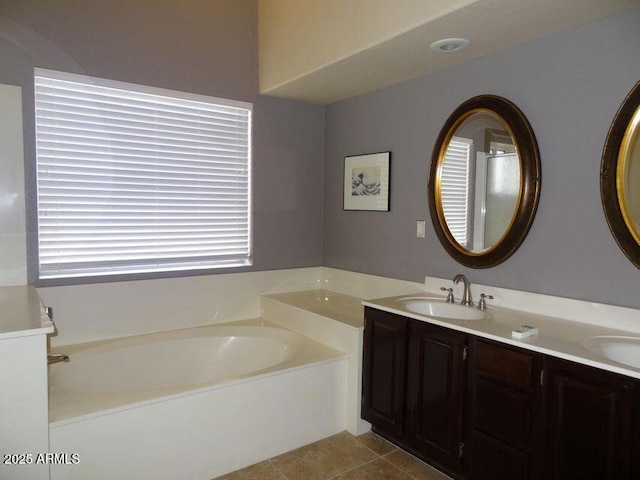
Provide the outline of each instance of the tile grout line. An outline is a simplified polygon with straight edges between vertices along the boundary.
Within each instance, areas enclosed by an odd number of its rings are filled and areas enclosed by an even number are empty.
[[[333,476],[326,480],[333,480],[339,476],[347,473],[357,469],[363,466],[373,462],[381,458],[381,455],[374,451],[370,448],[363,444],[359,441],[357,436],[352,435],[356,444],[357,445],[373,453],[376,457],[369,461],[363,463],[353,468],[348,469]]]
[[[379,454],[377,457],[369,461],[363,463],[357,466],[350,469],[348,469],[337,474],[325,480],[333,480],[340,476],[358,469],[364,466],[374,462],[382,458]]]
[[[407,475],[414,480],[420,480],[410,473],[399,466],[388,460],[386,457],[396,452],[401,451],[412,457],[414,459],[437,471],[439,475],[443,476],[443,480],[447,479],[452,480],[449,476],[427,463],[421,460],[415,456],[382,437],[372,432],[375,436],[388,443],[394,447],[394,450],[391,451],[384,454],[379,454],[380,459],[381,458]],[[366,449],[369,448],[364,445]],[[358,441],[356,436],[356,441]]]
[[[351,468],[346,469],[328,477],[319,480],[336,480],[341,476],[362,468],[371,463],[381,460],[398,471],[404,474],[412,480],[421,480],[390,460],[387,457],[397,452],[402,450],[392,443],[382,437],[373,434],[378,438],[392,447],[392,450],[385,453],[379,453],[363,443],[356,436],[352,435],[351,436],[357,446],[363,448],[373,454],[374,458],[371,459]],[[265,460],[281,477],[281,480],[291,480],[273,461],[277,456],[269,459]],[[417,458],[410,455],[417,460]]]
[[[275,457],[273,457],[267,460],[272,467],[273,468],[286,480],[291,480],[272,462],[273,458],[277,458]]]
[[[435,479],[428,479],[431,480],[454,480],[454,479],[434,466],[422,460],[408,451],[401,449],[398,450],[414,459],[416,461],[422,464],[427,468],[433,471],[437,478]],[[397,467],[408,475],[416,480],[420,480],[419,478],[404,470],[399,466]],[[389,455],[394,452],[390,452],[389,454],[385,454],[385,457]],[[433,477],[432,473],[427,474],[431,477]],[[385,458],[386,461],[393,464],[393,463]]]
[[[326,480],[333,480],[341,475],[348,473],[364,466],[374,462],[382,458],[382,455],[378,453],[364,444],[359,441],[357,436],[353,435],[352,436],[354,440],[357,445],[369,451],[376,456],[371,460],[363,463],[357,466],[339,473]]]
[[[378,456],[378,457],[382,457],[383,455],[378,453],[364,444],[357,440],[357,437],[355,437],[356,439],[356,443],[360,446],[370,451],[374,454]],[[390,453],[392,452],[387,452]]]
[[[384,454],[381,454],[375,451],[371,448],[359,441],[357,436],[353,436],[356,444],[364,448],[377,456],[369,461],[363,463],[357,466],[339,473],[325,480],[334,480],[340,476],[358,469],[364,466],[374,462],[381,459],[393,467],[406,474],[413,480],[419,480],[414,477],[395,465],[384,458],[384,456],[388,455],[398,450],[398,447],[389,442],[385,439],[377,435],[375,436],[379,438],[385,442],[388,443],[394,447],[393,450]]]
[[[419,479],[410,473],[399,466],[393,463],[386,458],[389,455],[395,452],[390,452],[381,457],[381,458],[388,463],[395,467],[399,470],[404,473],[408,476],[413,480],[419,480]]]
[[[352,435],[354,440],[357,445],[364,448],[369,451],[376,456],[376,457],[369,461],[363,463],[357,466],[350,469],[345,470],[335,475],[321,480],[330,480],[334,479],[339,476],[352,471],[376,460],[382,458],[382,455],[374,451],[370,448],[363,444],[358,440],[356,436]],[[266,461],[279,473],[283,476],[285,480],[291,480],[271,461],[277,457],[274,457],[267,460]]]
[[[393,446],[393,450],[383,454],[380,454],[375,451],[362,443],[355,436],[355,440],[358,445],[372,452],[376,457],[371,460],[353,468],[344,471],[326,480],[334,480],[340,476],[348,473],[358,469],[376,461],[381,460],[385,461],[387,464],[408,476],[412,480],[420,480],[408,472],[399,467],[388,460],[385,457],[401,449],[386,440],[379,436],[379,438]]]

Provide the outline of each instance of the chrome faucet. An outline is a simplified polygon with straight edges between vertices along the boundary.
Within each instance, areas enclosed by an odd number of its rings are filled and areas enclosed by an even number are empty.
[[[462,305],[473,306],[474,304],[472,298],[470,286],[471,284],[469,280],[462,274],[457,274],[453,279],[454,285],[462,281],[464,286],[463,295],[462,299],[460,303]]]
[[[69,362],[70,360],[69,356],[65,354],[59,353],[53,353],[47,355],[47,364],[50,365],[55,363],[64,362]]]

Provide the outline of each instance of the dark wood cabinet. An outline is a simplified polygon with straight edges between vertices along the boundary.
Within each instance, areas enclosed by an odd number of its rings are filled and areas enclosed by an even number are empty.
[[[366,307],[365,315],[362,416],[373,425],[374,430],[455,478],[478,480],[591,480],[630,480],[640,478],[640,382],[631,378],[416,320]]]
[[[597,369],[560,360],[546,359],[544,364],[546,388],[546,422],[547,426],[546,443],[547,470],[545,478],[557,480],[618,480],[630,478],[630,460],[633,381],[624,377]]]
[[[401,436],[404,431],[404,424],[406,363],[407,319],[403,317],[367,308],[365,318],[363,372],[363,390],[362,413],[363,418],[384,431],[395,436]]]
[[[631,452],[630,456],[631,460],[631,472],[630,479],[640,479],[640,382],[634,382],[632,408],[633,412],[632,425]]]
[[[525,480],[537,478],[537,448],[539,444],[541,422],[539,409],[541,360],[540,355],[471,336],[470,347],[468,408],[467,412],[469,428],[468,439],[468,469],[471,478],[479,480],[503,478],[513,480]]]
[[[409,446],[429,458],[431,462],[436,464],[447,471],[458,470],[460,466],[463,445],[462,430],[462,413],[464,382],[463,359],[467,335],[424,322],[411,322],[409,326],[408,353],[407,414],[407,425],[406,438]]]

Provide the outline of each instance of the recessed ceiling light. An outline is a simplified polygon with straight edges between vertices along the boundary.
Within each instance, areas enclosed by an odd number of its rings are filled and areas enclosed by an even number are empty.
[[[450,53],[459,51],[464,49],[469,46],[470,42],[468,39],[460,38],[446,38],[434,42],[430,45],[430,49],[436,52],[446,53]]]

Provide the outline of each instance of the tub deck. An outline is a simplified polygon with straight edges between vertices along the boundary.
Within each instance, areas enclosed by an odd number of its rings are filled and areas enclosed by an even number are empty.
[[[364,328],[364,311],[361,303],[362,299],[355,297],[322,289],[317,289],[313,290],[309,290],[270,294],[261,295],[263,299],[269,299],[278,302],[331,319],[353,328],[358,329]]]

